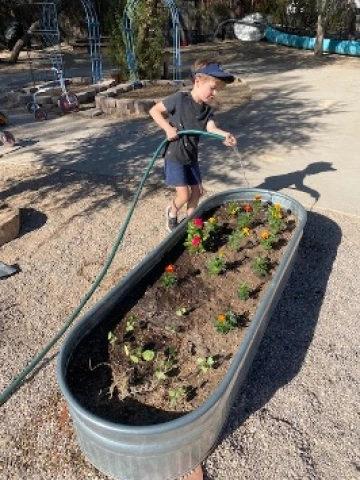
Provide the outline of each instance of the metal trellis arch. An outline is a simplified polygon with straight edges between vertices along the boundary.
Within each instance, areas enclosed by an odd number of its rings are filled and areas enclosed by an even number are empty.
[[[126,51],[126,56],[131,79],[135,81],[139,81],[139,77],[137,69],[134,45],[134,37],[132,27],[134,20],[134,16],[136,8],[140,0],[127,0],[127,1],[123,14],[123,34]],[[172,20],[173,32],[173,80],[176,81],[180,80],[180,26],[178,10],[174,1],[172,0],[163,0],[169,8]]]
[[[100,24],[98,20],[97,14],[92,0],[81,0],[84,9],[86,14],[88,29],[88,34],[89,46],[92,69],[92,80],[94,84],[102,80],[102,61],[100,53]]]

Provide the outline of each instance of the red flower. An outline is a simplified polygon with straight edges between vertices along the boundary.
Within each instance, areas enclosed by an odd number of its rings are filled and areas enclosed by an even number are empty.
[[[175,271],[175,266],[171,264],[165,267],[165,269],[166,273],[173,274]]]
[[[192,239],[191,243],[192,247],[198,247],[201,242],[202,238],[198,236],[194,236]]]
[[[197,218],[193,219],[193,222],[196,227],[201,228],[203,227],[203,220],[200,218]]]
[[[253,207],[249,204],[246,204],[244,207],[245,212],[251,212],[253,211]]]

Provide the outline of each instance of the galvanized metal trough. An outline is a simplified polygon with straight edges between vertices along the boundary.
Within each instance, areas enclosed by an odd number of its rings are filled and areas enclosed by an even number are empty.
[[[214,195],[203,202],[189,218],[200,217],[210,210],[230,201],[252,201],[255,194],[260,194],[263,200],[281,204],[285,209],[289,209],[298,218],[298,225],[278,267],[254,316],[244,339],[234,357],[227,373],[212,396],[200,407],[181,417],[159,425],[134,427],[108,421],[88,411],[76,398],[70,388],[67,376],[69,364],[80,342],[86,341],[98,325],[106,320],[114,309],[135,289],[141,280],[178,242],[183,241],[186,230],[185,221],[171,234],[102,299],[90,309],[70,332],[63,343],[58,360],[58,379],[61,390],[67,402],[81,449],[90,462],[102,472],[115,479],[122,480],[170,480],[186,474],[206,457],[215,446],[235,396],[244,380],[263,336],[269,320],[291,272],[307,217],[305,210],[299,202],[284,194],[267,190],[248,188],[239,188]]]

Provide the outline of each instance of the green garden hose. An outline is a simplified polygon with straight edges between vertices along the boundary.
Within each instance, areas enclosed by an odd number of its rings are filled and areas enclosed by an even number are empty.
[[[159,154],[168,142],[166,138],[159,146],[153,155],[145,171],[134,196],[131,206],[110,253],[103,268],[89,290],[63,326],[46,346],[42,350],[25,368],[0,395],[0,405],[3,405],[20,385],[27,376],[38,364],[63,335],[77,317],[102,281],[110,266],[120,245],[133,213],[145,182]],[[178,136],[187,135],[197,135],[223,140],[226,139],[221,135],[208,132],[193,130],[186,130],[178,132]]]

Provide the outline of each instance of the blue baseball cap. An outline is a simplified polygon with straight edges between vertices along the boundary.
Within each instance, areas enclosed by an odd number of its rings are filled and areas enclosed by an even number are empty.
[[[221,65],[220,65],[216,63],[211,63],[207,65],[196,70],[192,71],[192,76],[194,77],[198,74],[204,74],[217,78],[226,82],[226,83],[230,83],[234,82],[235,78],[233,75],[225,71],[224,70]]]

